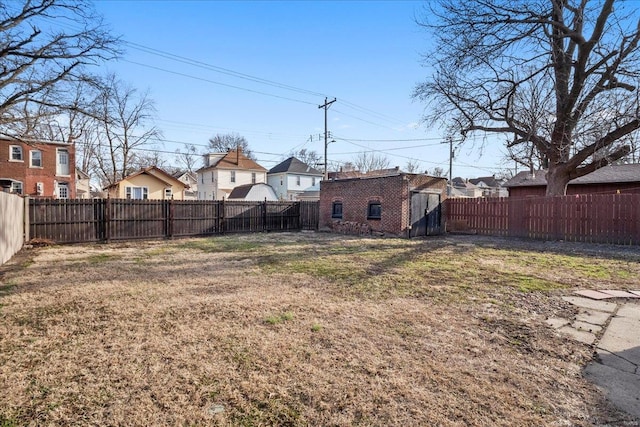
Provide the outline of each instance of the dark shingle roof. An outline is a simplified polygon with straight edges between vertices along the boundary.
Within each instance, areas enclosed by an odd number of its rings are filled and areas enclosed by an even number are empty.
[[[244,199],[248,194],[255,184],[247,184],[245,185],[241,185],[233,188],[231,192],[228,197],[230,199]]]
[[[570,181],[569,184],[573,185],[590,184],[616,183],[631,182],[640,182],[640,164],[626,164],[622,165],[611,165],[603,167],[589,174]],[[524,171],[519,173],[502,186],[510,187],[546,186],[546,171],[542,170],[535,172],[535,176],[531,176],[530,171]]]
[[[268,174],[279,173],[287,173],[285,172],[300,174],[317,175],[322,177],[323,173],[294,157],[290,157],[279,164],[275,166],[267,172]]]

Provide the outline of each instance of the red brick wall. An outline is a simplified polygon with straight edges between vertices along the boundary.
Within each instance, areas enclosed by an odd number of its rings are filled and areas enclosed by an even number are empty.
[[[398,235],[403,235],[408,231],[410,211],[409,200],[411,190],[428,190],[441,193],[442,201],[446,196],[446,180],[422,175],[402,175],[372,178],[362,178],[328,181],[321,181],[320,202],[320,229],[360,234],[368,232]],[[369,202],[381,202],[382,211],[380,219],[367,219]],[[343,216],[341,220],[331,218],[332,206],[334,201],[341,201],[343,205]]]
[[[54,197],[54,181],[68,184],[70,198],[76,198],[75,173],[75,148],[74,144],[54,143],[35,143],[29,144],[22,142],[0,139],[0,179],[7,178],[23,182],[23,194],[38,198],[36,187],[37,182],[43,182],[43,197]],[[56,176],[57,149],[66,149],[69,154],[69,176]],[[22,145],[23,157],[23,162],[9,161],[10,155],[9,149],[11,145]],[[30,150],[39,150],[42,154],[42,167],[30,167]]]

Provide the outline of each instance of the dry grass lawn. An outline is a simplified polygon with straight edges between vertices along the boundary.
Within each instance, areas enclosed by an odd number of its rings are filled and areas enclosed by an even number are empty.
[[[367,239],[312,233],[238,235],[182,240],[47,247],[23,251],[0,274],[0,426],[48,425],[391,426],[559,426],[620,425],[634,421],[610,408],[599,391],[582,378],[581,369],[592,358],[593,348],[564,338],[543,323],[546,317],[572,314],[572,308],[559,297],[579,288],[640,289],[640,251],[565,243],[539,243],[465,236],[442,237],[423,240]]]

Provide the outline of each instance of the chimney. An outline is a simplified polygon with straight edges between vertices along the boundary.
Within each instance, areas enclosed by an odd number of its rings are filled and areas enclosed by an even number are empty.
[[[239,158],[242,148],[238,145],[236,148],[236,165],[239,165]]]

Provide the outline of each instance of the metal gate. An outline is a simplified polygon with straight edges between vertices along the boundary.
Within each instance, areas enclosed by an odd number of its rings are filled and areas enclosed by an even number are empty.
[[[415,192],[411,192],[411,205],[410,203],[411,224],[410,237],[414,237],[439,234],[441,233],[441,211],[440,194],[436,193]]]

